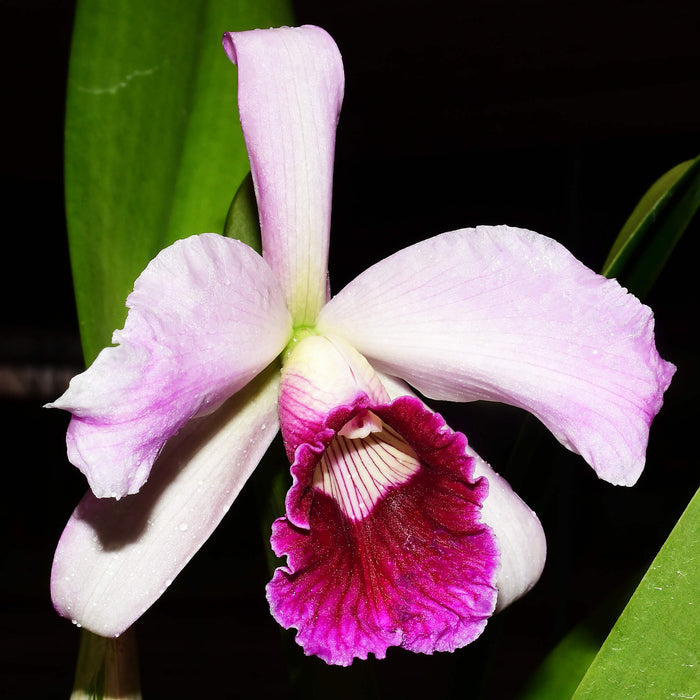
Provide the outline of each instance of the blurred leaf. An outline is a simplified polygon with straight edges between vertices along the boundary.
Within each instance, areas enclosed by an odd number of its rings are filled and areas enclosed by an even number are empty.
[[[700,557],[697,549],[700,538],[700,491],[698,491],[650,567],[586,674],[573,697],[579,700],[586,698],[693,698],[700,692],[700,587]]]
[[[520,700],[560,700],[571,697],[595,657],[601,642],[600,638],[594,634],[587,624],[583,623],[576,627],[562,640],[548,656],[533,676],[526,690],[519,696]]]
[[[700,206],[700,157],[675,166],[655,182],[642,198],[621,230],[601,271],[603,275],[620,279],[626,287],[640,298],[645,296],[653,285],[678,241]]]
[[[256,198],[251,174],[249,173],[241,184],[233,199],[227,215],[223,231],[224,235],[242,241],[259,253],[262,253],[261,235]]]
[[[531,677],[525,690],[518,696],[520,700],[558,700],[571,697],[579,685],[614,623],[632,594],[641,577],[641,572],[628,583],[610,594],[588,617],[578,624],[561,640]]]
[[[88,364],[109,340],[114,329],[122,327],[126,314],[124,302],[137,276],[158,251],[178,238],[207,231],[222,232],[228,207],[249,166],[238,119],[236,96],[236,70],[221,49],[222,32],[291,23],[289,0],[90,0],[81,0],[77,6],[71,56],[67,102],[65,151],[66,205],[75,290],[85,358]]]

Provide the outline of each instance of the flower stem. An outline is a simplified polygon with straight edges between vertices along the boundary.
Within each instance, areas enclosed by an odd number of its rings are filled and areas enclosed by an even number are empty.
[[[108,639],[94,634],[83,629],[81,633],[81,641],[77,664],[73,691],[70,700],[141,700],[136,642],[134,632],[130,629],[118,638]]]

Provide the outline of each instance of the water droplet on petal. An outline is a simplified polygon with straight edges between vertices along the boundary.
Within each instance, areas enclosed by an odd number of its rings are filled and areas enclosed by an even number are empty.
[[[188,527],[188,524],[183,522],[179,526],[179,530],[183,532],[187,531]]]

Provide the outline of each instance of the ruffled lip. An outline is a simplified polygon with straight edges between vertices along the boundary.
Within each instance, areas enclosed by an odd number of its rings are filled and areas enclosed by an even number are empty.
[[[278,519],[273,526],[272,547],[278,556],[287,556],[287,565],[278,569],[267,590],[273,616],[284,626],[298,629],[297,640],[308,654],[314,654],[333,664],[347,665],[371,653],[382,659],[390,645],[426,653],[458,648],[472,641],[481,633],[496,604],[496,578],[499,566],[498,544],[489,527],[482,522],[480,510],[488,491],[487,480],[473,476],[473,458],[468,455],[466,437],[449,429],[444,420],[413,397],[402,396],[387,404],[374,404],[364,394],[330,412],[313,442],[298,446],[292,471],[294,482],[287,496],[287,517]],[[328,490],[318,486],[318,469],[344,427],[369,410],[409,447],[418,460],[382,489],[361,518]],[[361,460],[351,455],[347,463],[358,467],[358,492],[366,494],[366,482],[361,486]],[[368,436],[383,435],[368,428]]]

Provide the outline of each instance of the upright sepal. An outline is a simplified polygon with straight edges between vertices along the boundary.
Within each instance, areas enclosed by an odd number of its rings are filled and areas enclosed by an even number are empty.
[[[312,324],[326,299],[335,133],[344,91],[344,76],[341,56],[331,37],[319,27],[305,26],[224,34],[223,42],[227,55],[238,66],[239,78],[238,106],[249,157],[260,214],[264,256],[281,282],[295,325]]]

